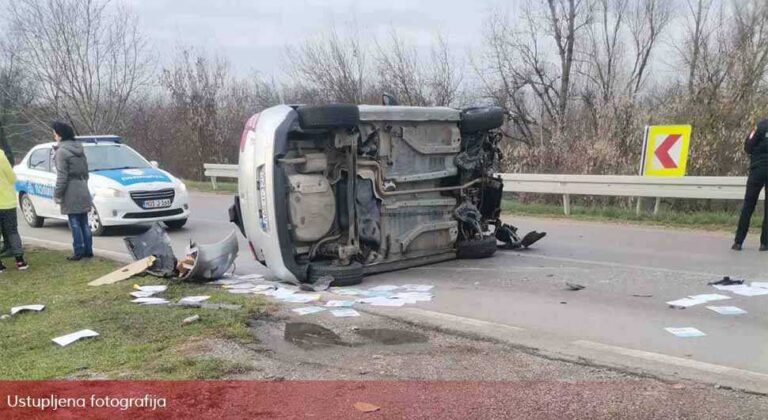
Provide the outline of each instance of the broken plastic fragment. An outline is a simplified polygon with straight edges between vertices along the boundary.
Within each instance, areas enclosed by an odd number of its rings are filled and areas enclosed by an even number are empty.
[[[39,312],[45,309],[45,305],[37,304],[33,304],[35,305],[25,305],[11,308],[11,313],[9,314],[14,315],[21,312],[30,311]]]
[[[86,329],[77,332],[62,336],[52,339],[52,341],[59,345],[63,347],[75,342],[81,339],[99,336],[99,335],[96,331]]]

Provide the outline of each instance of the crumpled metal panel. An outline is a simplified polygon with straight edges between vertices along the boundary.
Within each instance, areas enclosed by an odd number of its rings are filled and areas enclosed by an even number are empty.
[[[186,281],[198,281],[202,282],[213,281],[221,278],[233,265],[239,251],[236,231],[234,229],[225,239],[215,244],[201,245],[191,242],[188,254],[195,254],[195,262],[192,268],[182,279]]]
[[[147,231],[140,235],[131,237],[124,238],[124,242],[132,258],[137,261],[153,255],[156,259],[152,266],[147,270],[148,273],[159,277],[169,277],[173,275],[175,270],[176,261],[171,244],[171,241],[165,229],[158,223],[154,223]]]

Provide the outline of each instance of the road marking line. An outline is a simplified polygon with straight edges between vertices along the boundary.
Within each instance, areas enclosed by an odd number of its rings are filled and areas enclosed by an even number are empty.
[[[473,327],[488,327],[499,328],[517,332],[524,331],[524,328],[487,321],[470,318],[444,313],[426,310],[418,308],[403,308],[398,310],[398,314],[406,313],[456,324],[462,324]]]
[[[424,266],[422,267],[415,267],[410,269],[414,270],[435,271],[454,271],[458,269],[465,271],[502,271],[506,272],[510,271],[510,267],[468,267],[464,266],[456,267]],[[569,267],[549,267],[527,266],[514,266],[514,270],[538,270],[547,271],[551,270],[572,271],[589,271],[589,268]]]
[[[531,254],[520,252],[508,252],[505,254],[516,256],[551,260],[556,261],[604,266],[608,267],[654,271],[667,273],[692,275],[709,277],[716,276],[721,276],[722,274],[707,272],[698,272],[694,271],[670,269],[655,267],[617,263],[603,261],[587,260],[573,258]]]
[[[610,345],[584,340],[578,340],[571,343],[578,346],[588,348],[595,350],[604,351],[626,356],[683,367],[720,375],[728,375],[743,378],[748,378],[752,380],[768,382],[768,374],[761,373],[742,369],[719,365],[658,353],[639,350]]]

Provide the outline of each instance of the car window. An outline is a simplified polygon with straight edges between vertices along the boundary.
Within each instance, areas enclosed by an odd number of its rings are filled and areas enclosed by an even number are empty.
[[[43,149],[38,149],[32,152],[29,159],[28,164],[28,168],[41,171],[50,171],[51,153],[51,148],[41,148]]]
[[[98,146],[85,146],[85,152],[88,162],[89,170],[93,171],[119,169],[146,168],[151,166],[144,158],[130,148],[119,145],[102,145]]]

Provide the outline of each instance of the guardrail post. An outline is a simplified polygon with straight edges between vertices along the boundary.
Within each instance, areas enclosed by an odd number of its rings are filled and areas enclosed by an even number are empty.
[[[657,197],[655,200],[654,210],[653,212],[654,216],[658,215],[658,214],[660,210],[661,202],[661,198]]]
[[[564,214],[568,216],[571,214],[570,201],[570,197],[568,194],[564,194],[563,197],[563,202]]]
[[[638,218],[641,214],[642,208],[642,203],[643,197],[637,197],[636,212],[636,216],[638,216]]]
[[[217,188],[216,176],[210,176],[213,190],[216,190]]]

